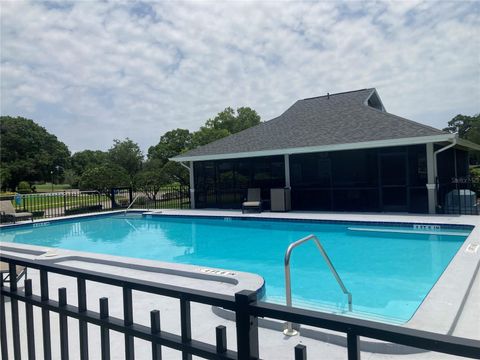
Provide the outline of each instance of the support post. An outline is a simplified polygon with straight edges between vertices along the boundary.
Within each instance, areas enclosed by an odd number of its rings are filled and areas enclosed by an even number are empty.
[[[239,360],[248,360],[259,359],[258,327],[258,318],[249,314],[249,305],[257,300],[257,295],[254,291],[243,290],[235,294],[236,310],[235,310],[237,337],[237,352]]]
[[[427,181],[426,188],[427,186],[428,204],[428,210],[429,214],[435,214],[436,212],[437,199],[436,198],[436,188],[435,169],[436,163],[435,165],[434,147],[434,143],[427,143],[426,146],[427,171]]]
[[[285,188],[291,189],[290,178],[290,169],[289,154],[285,154],[284,157],[285,175]]]
[[[195,162],[191,161],[189,163],[189,173],[190,193],[190,201],[191,209],[195,209],[195,193],[194,174],[194,163]]]

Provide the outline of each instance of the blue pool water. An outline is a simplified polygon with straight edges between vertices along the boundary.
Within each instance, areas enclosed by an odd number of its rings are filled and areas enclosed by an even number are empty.
[[[256,273],[264,277],[266,284],[266,301],[285,303],[284,269],[283,265],[284,253],[290,243],[310,234],[318,236],[347,288],[353,295],[353,316],[372,318],[393,323],[401,323],[409,320],[467,237],[470,229],[450,227],[425,232],[407,224],[403,227],[344,223],[304,222],[187,217],[150,217],[114,215],[84,218],[50,223],[46,226],[28,226],[5,228],[0,231],[0,241],[45,246],[82,251],[213,267]],[[345,312],[348,308],[346,298],[335,281],[319,252],[311,241],[294,250],[291,261],[293,302],[294,306],[313,308],[333,312]]]

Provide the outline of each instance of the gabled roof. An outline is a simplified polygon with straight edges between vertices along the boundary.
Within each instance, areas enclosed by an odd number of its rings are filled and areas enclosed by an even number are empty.
[[[333,94],[300,100],[295,103],[281,115],[258,125],[179,155],[172,159],[176,161],[201,160],[228,158],[307,152],[322,148],[342,149],[342,145],[349,144],[358,144],[360,149],[361,144],[369,143],[370,147],[387,146],[381,144],[393,142],[401,144],[403,139],[409,143],[423,143],[425,138],[433,137],[439,141],[447,141],[452,135],[439,130],[386,112],[384,107],[375,89],[371,88],[341,93]]]

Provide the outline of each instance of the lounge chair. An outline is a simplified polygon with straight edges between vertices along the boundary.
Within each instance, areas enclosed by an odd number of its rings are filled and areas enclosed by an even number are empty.
[[[29,212],[21,212],[17,213],[10,200],[1,200],[0,203],[0,208],[1,222],[11,222],[15,223],[17,220],[21,220],[30,219],[33,221],[33,214]]]
[[[247,192],[247,197],[246,201],[242,203],[242,213],[245,213],[246,210],[250,210],[253,209],[259,211],[257,212],[262,212],[261,188],[249,188]]]
[[[6,282],[10,282],[9,264],[6,262],[0,262],[0,272],[4,283]],[[26,267],[17,265],[16,268],[16,280],[17,282],[22,278],[20,277],[25,276],[25,280],[27,277],[27,269]]]

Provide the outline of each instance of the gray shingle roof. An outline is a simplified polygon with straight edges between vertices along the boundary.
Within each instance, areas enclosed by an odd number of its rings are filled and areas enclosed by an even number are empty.
[[[238,153],[304,147],[331,145],[394,139],[441,135],[446,134],[439,130],[374,108],[365,104],[367,100],[376,91],[372,88],[299,100],[279,116],[256,126],[179,155],[181,158],[199,156]]]

